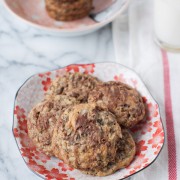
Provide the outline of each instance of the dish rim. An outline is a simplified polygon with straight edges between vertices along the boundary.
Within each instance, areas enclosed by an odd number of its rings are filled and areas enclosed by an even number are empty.
[[[157,159],[161,153],[162,149],[164,148],[165,140],[165,129],[162,121],[160,107],[159,105],[152,95],[147,87],[144,82],[138,74],[137,72],[132,69],[126,66],[116,62],[110,62],[106,61],[108,62],[100,62],[80,64],[71,64],[61,67],[60,67],[56,69],[50,70],[50,72],[65,68],[66,67],[73,65],[80,65],[78,66],[84,65],[101,64],[115,64],[125,68],[128,70],[132,71],[140,80],[143,84],[146,89],[151,97],[158,106],[159,113],[160,117],[160,122],[161,122],[164,135],[163,143],[162,144],[161,148],[156,156],[151,163],[150,163],[145,167],[126,177],[119,179],[115,179],[118,180],[123,180],[136,174],[142,171],[152,165]],[[21,152],[16,138],[14,134],[14,117],[15,119],[14,111],[16,103],[16,100],[18,93],[21,89],[26,83],[29,80],[35,76],[36,76],[40,73],[35,73],[25,80],[23,84],[19,87],[15,95],[14,101],[13,112],[13,118],[12,129],[12,133],[18,149],[21,156],[24,162],[30,171],[31,171],[39,177],[45,180],[47,180],[46,179],[30,168],[26,162],[24,157],[23,157]],[[41,73],[45,73],[48,71],[43,71],[45,72],[39,72]]]

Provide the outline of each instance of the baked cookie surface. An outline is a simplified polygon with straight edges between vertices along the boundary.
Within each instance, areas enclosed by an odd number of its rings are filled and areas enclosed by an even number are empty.
[[[74,97],[81,102],[86,102],[88,97],[89,92],[94,89],[96,85],[101,84],[101,81],[94,77],[86,74],[78,73],[66,73],[64,76],[57,78],[53,81],[47,93],[46,97],[50,97],[56,95],[62,94],[67,95],[71,97]]]
[[[134,157],[136,152],[136,148],[135,143],[132,136],[128,130],[126,129],[122,129],[122,138],[120,138],[117,144],[117,150],[115,160],[111,162],[109,162],[107,166],[99,170],[95,169],[94,171],[90,170],[91,171],[82,171],[85,173],[90,175],[99,176],[106,176],[112,174],[118,170],[126,167],[131,163]]]
[[[53,155],[51,143],[52,143],[52,138],[54,129],[56,122],[60,117],[65,108],[66,108],[72,105],[80,103],[74,98],[65,96],[66,95],[58,95],[56,96],[55,96],[51,99],[45,100],[35,106],[31,111],[28,116],[27,126],[28,130],[28,134],[29,136],[32,140],[37,148],[41,150],[46,154],[49,155]]]
[[[115,117],[111,112],[105,111],[98,107],[94,104],[81,104],[69,108],[65,110],[61,118],[57,123],[54,132],[52,144],[55,156],[59,158],[72,167],[80,170],[87,171],[97,169],[97,170],[107,166],[109,162],[116,158],[117,144],[118,141],[121,136],[121,128],[117,122]]]
[[[46,9],[49,15],[54,19],[62,21],[71,21],[83,18],[83,17],[88,16],[90,12],[92,9],[92,0],[66,0],[68,1],[62,0],[45,0],[46,4]]]
[[[94,90],[90,92],[88,100],[89,103],[95,102],[99,105],[107,109],[111,112],[116,115],[119,124],[125,127],[129,128],[134,126],[135,125],[144,118],[145,114],[145,107],[142,98],[138,92],[134,89],[127,85],[120,82],[115,82],[111,82],[103,83],[102,85],[98,85]]]

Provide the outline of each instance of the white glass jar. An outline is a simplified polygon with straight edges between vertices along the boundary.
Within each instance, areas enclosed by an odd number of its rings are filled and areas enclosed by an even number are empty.
[[[156,40],[160,46],[168,50],[180,51],[180,0],[154,0],[154,26],[155,30]]]

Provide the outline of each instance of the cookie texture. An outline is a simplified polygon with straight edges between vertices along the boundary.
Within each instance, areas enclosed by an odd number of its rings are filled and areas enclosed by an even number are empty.
[[[54,155],[62,160],[70,166],[77,169],[90,172],[90,171],[99,170],[106,167],[112,160],[116,158],[117,144],[120,137],[121,139],[121,129],[119,125],[116,120],[115,116],[111,113],[103,110],[94,104],[80,104],[69,108],[65,110],[60,119],[57,123],[54,132],[52,144]]]
[[[119,138],[119,140],[117,144],[117,149],[116,156],[114,161],[109,162],[107,166],[102,168],[99,170],[96,169],[92,171],[93,170],[87,171],[82,171],[85,173],[90,175],[99,176],[106,176],[112,174],[118,170],[126,167],[131,163],[135,155],[136,149],[135,143],[132,136],[128,130],[126,129],[122,129],[122,138]]]
[[[76,100],[77,99],[72,97],[68,97],[64,95],[57,95],[50,99],[44,101],[36,105],[31,111],[28,116],[27,126],[28,130],[28,134],[34,143],[36,147],[48,155],[53,155],[52,146],[52,138],[55,125],[57,121],[60,117],[64,110],[66,108],[72,105],[80,103]]]
[[[144,118],[145,114],[145,107],[142,98],[138,92],[134,89],[127,85],[120,82],[116,82],[112,81],[112,82],[103,83],[102,85],[98,85],[89,95],[88,102],[93,103],[91,102],[95,102],[99,105],[103,107],[111,112],[116,115],[119,124],[125,127],[129,128],[134,126],[135,125]]]
[[[66,95],[72,97],[74,97],[81,102],[87,102],[88,95],[90,91],[94,89],[97,85],[102,83],[101,81],[94,77],[86,74],[78,73],[66,73],[65,75],[54,80],[47,93],[46,98],[48,98],[52,96],[61,94]]]
[[[50,17],[51,17],[56,20],[65,21],[71,21],[75,20],[80,19],[89,15],[89,14],[92,9],[92,0],[66,0],[68,1],[62,0],[45,0],[46,4],[46,9]]]

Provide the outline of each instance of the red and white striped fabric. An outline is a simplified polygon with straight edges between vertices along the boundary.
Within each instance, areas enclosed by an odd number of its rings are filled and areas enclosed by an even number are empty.
[[[153,24],[153,0],[133,0],[128,13],[116,19],[113,23],[113,38],[117,62],[133,69],[139,74],[153,96],[159,104],[162,118],[165,129],[165,144],[163,149],[157,160],[149,167],[141,172],[131,177],[131,179],[136,180],[176,180],[180,179],[180,104],[180,54],[169,53],[161,49],[154,43]]]

